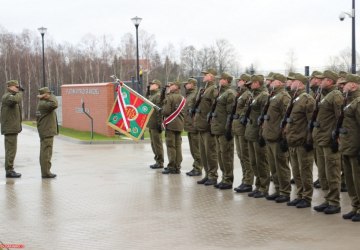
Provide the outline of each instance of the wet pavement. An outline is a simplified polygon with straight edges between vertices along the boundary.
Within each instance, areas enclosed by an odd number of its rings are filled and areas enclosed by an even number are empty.
[[[6,179],[3,169],[0,178],[0,244],[23,244],[26,249],[223,249],[358,249],[360,242],[359,236],[360,224],[343,220],[341,214],[327,215],[309,209],[299,209],[263,199],[248,198],[246,194],[238,194],[230,190],[221,191],[216,188],[195,184],[200,177],[188,177],[184,173],[191,169],[191,157],[186,137],[183,141],[183,162],[181,175],[163,176],[160,170],[151,170],[148,166],[153,163],[150,143],[89,145],[70,142],[59,138],[55,140],[52,171],[58,175],[58,179],[41,179],[40,168],[38,163],[39,147],[38,135],[33,129],[25,128],[18,138],[18,152],[15,162],[15,169],[23,175],[21,179]],[[348,212],[351,208],[347,193],[342,193],[342,212]],[[240,184],[241,174],[239,161],[235,155],[235,185]],[[314,190],[313,206],[321,203],[323,194],[321,190]],[[0,145],[0,161],[3,168],[4,158],[3,141]],[[293,185],[292,198],[296,189]]]

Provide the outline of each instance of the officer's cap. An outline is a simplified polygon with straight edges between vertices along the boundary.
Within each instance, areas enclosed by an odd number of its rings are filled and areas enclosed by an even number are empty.
[[[322,75],[322,72],[318,71],[313,71],[310,77],[310,79],[315,78],[316,78],[316,75]]]
[[[308,78],[302,74],[300,73],[295,73],[293,77],[290,78],[289,76],[288,79],[294,80],[298,80],[304,84],[307,84]]]
[[[339,77],[337,73],[333,71],[329,70],[326,70],[322,73],[324,74],[314,76],[321,79],[327,78],[332,79],[336,84],[336,82]]]
[[[346,79],[345,77],[345,82],[342,83],[353,82],[359,84],[360,84],[360,76],[353,74],[347,74]]]
[[[272,76],[267,78],[267,79],[272,81],[274,80],[278,80],[282,82],[283,83],[285,83],[287,79],[285,76],[279,73],[273,73]]]

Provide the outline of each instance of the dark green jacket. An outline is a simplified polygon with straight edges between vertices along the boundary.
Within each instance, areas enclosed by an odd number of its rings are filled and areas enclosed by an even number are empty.
[[[261,88],[254,91],[254,99],[252,103],[250,104],[252,107],[251,111],[250,116],[249,115],[250,120],[247,124],[245,132],[245,136],[246,140],[254,142],[258,141],[259,137],[259,132],[260,128],[257,122],[258,117],[259,117],[264,106],[267,100],[268,95],[269,95],[265,87],[261,87]]]
[[[198,132],[210,132],[210,126],[207,122],[207,114],[211,111],[211,107],[214,100],[214,96],[216,91],[216,87],[214,83],[212,82],[208,82],[200,103],[197,110],[196,111],[194,119],[194,125]]]
[[[332,88],[327,90],[323,89],[322,94],[323,92],[324,96],[321,100],[319,104],[319,110],[316,122],[318,126],[314,128],[313,133],[313,140],[316,141],[316,145],[323,146],[331,146],[331,138],[332,132],[336,126],[336,122],[341,112],[341,107],[343,103],[343,99],[342,93],[333,86]]]
[[[176,91],[168,94],[167,94],[165,99],[162,111],[162,115],[163,115],[165,119],[173,113],[179,106],[183,97],[182,96],[179,90]],[[175,131],[183,131],[184,127],[184,108],[175,119],[166,126],[167,131],[168,130]]]
[[[197,89],[196,86],[194,89],[186,90],[186,103],[184,108],[185,112],[184,123],[184,130],[188,132],[196,132],[196,130],[193,124],[193,119],[190,112],[194,105],[195,105]]]
[[[1,114],[1,134],[5,135],[8,134],[17,134],[21,132],[22,131],[22,127],[21,123],[22,121],[22,112],[21,108],[22,94],[21,92],[17,93],[8,90],[7,89],[2,97]]]
[[[306,141],[307,137],[308,129],[308,125],[315,107],[315,101],[311,95],[306,93],[305,90],[299,90],[295,99],[293,108],[288,120],[285,130],[286,138],[289,146],[294,147],[303,146]]]
[[[39,134],[40,138],[52,137],[58,134],[58,127],[57,118],[55,110],[58,106],[58,103],[55,96],[51,95],[49,99],[41,99],[38,104],[36,113],[37,121],[37,127]]]
[[[220,94],[217,100],[217,104],[211,120],[211,133],[215,135],[224,135],[226,131],[226,126],[227,118],[231,113],[231,112],[235,97],[235,91],[230,88],[230,86],[222,86],[220,92]]]
[[[243,126],[240,122],[241,117],[244,115],[246,108],[246,103],[247,103],[249,98],[251,95],[251,93],[248,88],[243,88],[241,96],[238,99],[236,111],[232,126],[234,135],[243,136],[244,136],[245,132],[245,126]]]
[[[274,142],[279,139],[281,134],[280,125],[281,121],[285,115],[286,110],[290,100],[290,96],[283,86],[278,88],[274,89],[274,93],[270,100],[270,104],[266,116],[264,120],[262,132],[264,139],[270,142]]]
[[[354,156],[360,154],[360,90],[351,93],[349,97],[348,105],[344,109],[344,118],[340,132],[339,140],[339,148],[340,152],[344,155]]]
[[[155,109],[150,118],[147,125],[147,128],[154,129],[158,129],[161,124],[161,114]],[[160,89],[149,92],[150,93],[149,100],[156,105],[161,108],[160,99]]]

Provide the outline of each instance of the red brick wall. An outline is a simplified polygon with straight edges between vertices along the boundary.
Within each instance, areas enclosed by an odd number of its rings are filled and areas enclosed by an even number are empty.
[[[114,102],[114,85],[111,83],[97,83],[95,84],[79,84],[63,85],[61,86],[62,98],[62,115],[63,119],[62,123],[63,127],[70,128],[82,131],[91,131],[90,120],[83,112],[81,102],[84,101],[86,110],[93,118],[94,132],[109,136],[114,136],[114,130],[106,125],[107,119]]]

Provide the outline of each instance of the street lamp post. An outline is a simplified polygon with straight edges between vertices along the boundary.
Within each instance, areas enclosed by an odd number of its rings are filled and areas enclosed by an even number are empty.
[[[139,55],[138,38],[138,29],[139,25],[142,20],[142,18],[135,16],[137,17],[131,18],[131,20],[136,28],[136,57],[137,63],[136,61],[137,66],[136,79],[139,87],[139,94],[142,94],[142,86],[140,82],[140,78],[139,73],[140,70],[139,65]]]
[[[356,74],[356,54],[355,35],[355,0],[352,0],[352,8],[351,12],[341,12],[339,16],[340,21],[343,21],[345,18],[347,16],[351,18],[352,18],[352,42],[351,65],[351,72],[352,74]]]
[[[40,27],[39,29],[38,27],[38,30],[40,33],[42,37],[42,63],[43,79],[43,87],[47,86],[46,85],[45,72],[45,64],[44,47],[44,36],[47,30],[48,29],[44,27]]]

